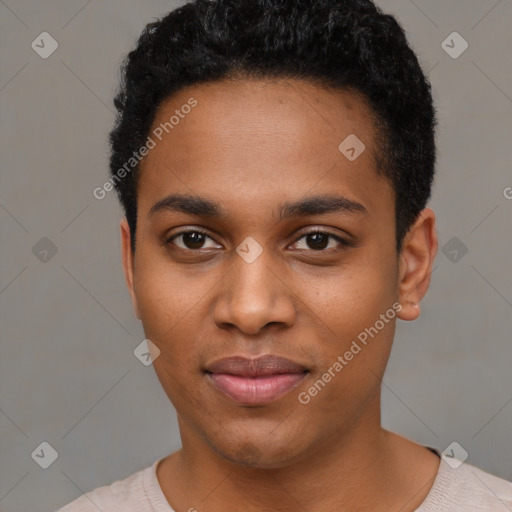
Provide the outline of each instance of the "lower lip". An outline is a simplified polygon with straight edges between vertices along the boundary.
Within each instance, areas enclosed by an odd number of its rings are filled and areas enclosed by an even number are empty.
[[[237,402],[248,405],[263,404],[271,402],[283,396],[299,385],[305,377],[307,373],[295,373],[293,374],[281,374],[257,377],[244,377],[227,374],[207,374],[210,380],[216,388],[229,397]]]

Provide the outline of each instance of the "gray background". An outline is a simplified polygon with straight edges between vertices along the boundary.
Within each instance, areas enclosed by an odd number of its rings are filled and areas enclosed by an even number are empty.
[[[133,473],[181,446],[174,413],[152,369],[141,364],[132,352],[144,338],[142,327],[133,314],[120,263],[119,221],[122,215],[113,192],[100,202],[91,193],[107,179],[108,148],[106,138],[113,121],[112,97],[117,84],[118,65],[146,23],[179,5],[169,1],[6,0],[0,3],[2,138],[2,185],[0,191],[1,254],[0,290],[2,339],[0,365],[0,508],[3,512],[52,511],[89,490]],[[414,323],[400,322],[383,389],[383,425],[418,442],[443,449],[455,440],[469,452],[468,462],[507,479],[512,479],[512,381],[511,362],[512,273],[510,269],[512,228],[511,171],[512,86],[510,69],[512,4],[511,0],[379,1],[380,6],[398,17],[430,78],[439,115],[437,180],[430,206],[437,212],[440,249],[429,293],[422,304],[422,316]],[[48,59],[41,59],[30,44],[44,30],[57,39],[59,47]],[[30,456],[44,440],[58,452],[57,461],[44,470]],[[440,45],[455,30],[469,43],[469,48],[455,60]],[[57,248],[56,254],[41,252],[49,246],[46,236]]]

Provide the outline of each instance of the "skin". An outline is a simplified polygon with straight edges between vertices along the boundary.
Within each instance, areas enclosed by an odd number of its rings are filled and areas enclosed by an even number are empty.
[[[192,97],[199,103],[142,161],[139,186],[135,254],[130,251],[130,234],[125,218],[121,223],[123,267],[137,317],[142,321],[146,336],[162,351],[153,364],[161,385],[176,409],[183,448],[161,461],[156,474],[166,499],[177,512],[192,510],[211,512],[250,511],[414,511],[427,496],[439,466],[439,458],[426,448],[380,427],[381,382],[392,346],[396,318],[390,321],[306,406],[298,401],[298,394],[309,389],[361,333],[397,302],[403,306],[397,317],[410,322],[420,315],[419,303],[428,289],[437,243],[434,212],[425,208],[406,236],[400,256],[395,250],[395,195],[391,184],[375,172],[376,135],[368,103],[356,92],[330,90],[299,80],[258,80],[241,78],[187,87],[162,104],[153,123],[156,128]],[[220,358],[236,355],[253,356],[276,353],[306,366],[311,371],[297,389],[262,407],[235,404],[212,387],[203,371],[206,365]],[[339,211],[279,219],[277,210],[285,202],[326,194],[342,196],[363,205],[367,213]],[[150,215],[152,206],[171,194],[195,194],[220,204],[225,216],[213,218],[166,210]],[[367,149],[352,163],[337,148],[350,133],[363,141]],[[248,237],[255,239],[264,252],[249,264],[235,250]],[[204,240],[178,236],[166,246],[161,243],[172,236],[197,227],[208,233]],[[347,248],[331,238],[313,239],[304,235],[319,230],[354,243]]]

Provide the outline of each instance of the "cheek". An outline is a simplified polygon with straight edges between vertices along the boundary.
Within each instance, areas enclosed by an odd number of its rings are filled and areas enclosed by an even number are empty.
[[[206,331],[208,324],[208,301],[215,288],[215,276],[207,273],[193,277],[187,274],[185,270],[171,266],[164,258],[149,255],[145,258],[140,258],[134,285],[140,316],[146,337],[160,349],[160,356],[154,361],[155,371],[162,373],[159,377],[168,378],[165,374],[167,370],[180,381],[196,377],[198,373],[198,358],[205,350],[205,340],[211,339]]]
[[[184,283],[179,281],[171,272],[165,270],[158,262],[141,258],[134,279],[134,288],[141,319],[146,337],[158,346],[162,350],[169,350],[179,345],[170,341],[178,338],[178,332],[192,307],[191,300],[191,294],[187,292],[187,288]]]
[[[194,380],[198,378],[197,357],[198,346],[194,346],[199,336],[194,335],[197,327],[193,321],[194,305],[190,295],[186,293],[187,288],[183,286],[169,275],[161,274],[152,266],[152,272],[141,273],[137,279],[137,296],[142,324],[144,329],[145,337],[150,340],[158,347],[159,355],[153,362],[153,367],[163,389],[172,403],[181,408],[180,404],[182,400],[189,401],[196,385]]]
[[[395,330],[396,311],[393,307],[396,302],[396,275],[393,269],[393,255],[386,259],[382,253],[375,257],[366,257],[362,255],[358,262],[338,269],[328,278],[309,283],[313,290],[308,296],[313,303],[307,305],[315,314],[310,316],[310,321],[316,323],[315,331],[319,333],[318,342],[321,349],[320,364],[311,381],[311,386],[306,391],[312,398],[319,413],[328,415],[333,414],[329,407],[333,404],[339,404],[344,413],[337,410],[336,414],[351,415],[378,389],[389,357]],[[319,380],[326,382],[325,387]],[[308,315],[306,307],[304,313]]]
[[[143,324],[158,332],[168,329],[193,308],[200,298],[200,292],[186,276],[183,271],[179,271],[171,265],[167,259],[156,250],[150,247],[145,247],[141,244],[134,276],[134,289]]]
[[[313,312],[317,322],[324,324],[325,328],[340,339],[345,340],[358,335],[362,330],[373,325],[392,305],[397,298],[395,276],[391,265],[387,264],[381,259],[376,259],[372,261],[365,261],[361,258],[360,262],[340,267],[329,275],[301,282],[299,294],[308,301],[306,312],[308,308]]]
[[[377,397],[390,353],[395,330],[396,312],[393,308],[394,300],[391,286],[384,286],[381,281],[375,280],[373,286],[364,287],[362,281],[354,277],[354,284],[352,279],[333,284],[333,289],[338,291],[326,297],[324,303],[316,305],[318,315],[314,320],[317,324],[315,330],[321,335],[317,338],[320,348],[319,364],[300,398],[302,403],[308,402],[304,412],[327,418],[332,418],[333,424],[342,425],[362,412],[370,400]]]

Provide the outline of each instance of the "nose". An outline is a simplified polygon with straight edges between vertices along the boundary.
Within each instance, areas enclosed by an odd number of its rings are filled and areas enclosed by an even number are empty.
[[[248,263],[235,253],[231,269],[227,274],[220,286],[218,295],[215,302],[213,314],[215,323],[222,328],[237,328],[246,335],[256,335],[266,326],[270,324],[279,324],[284,327],[291,327],[295,321],[296,311],[291,288],[280,275],[276,264],[273,269],[271,259],[264,251],[255,261]]]

